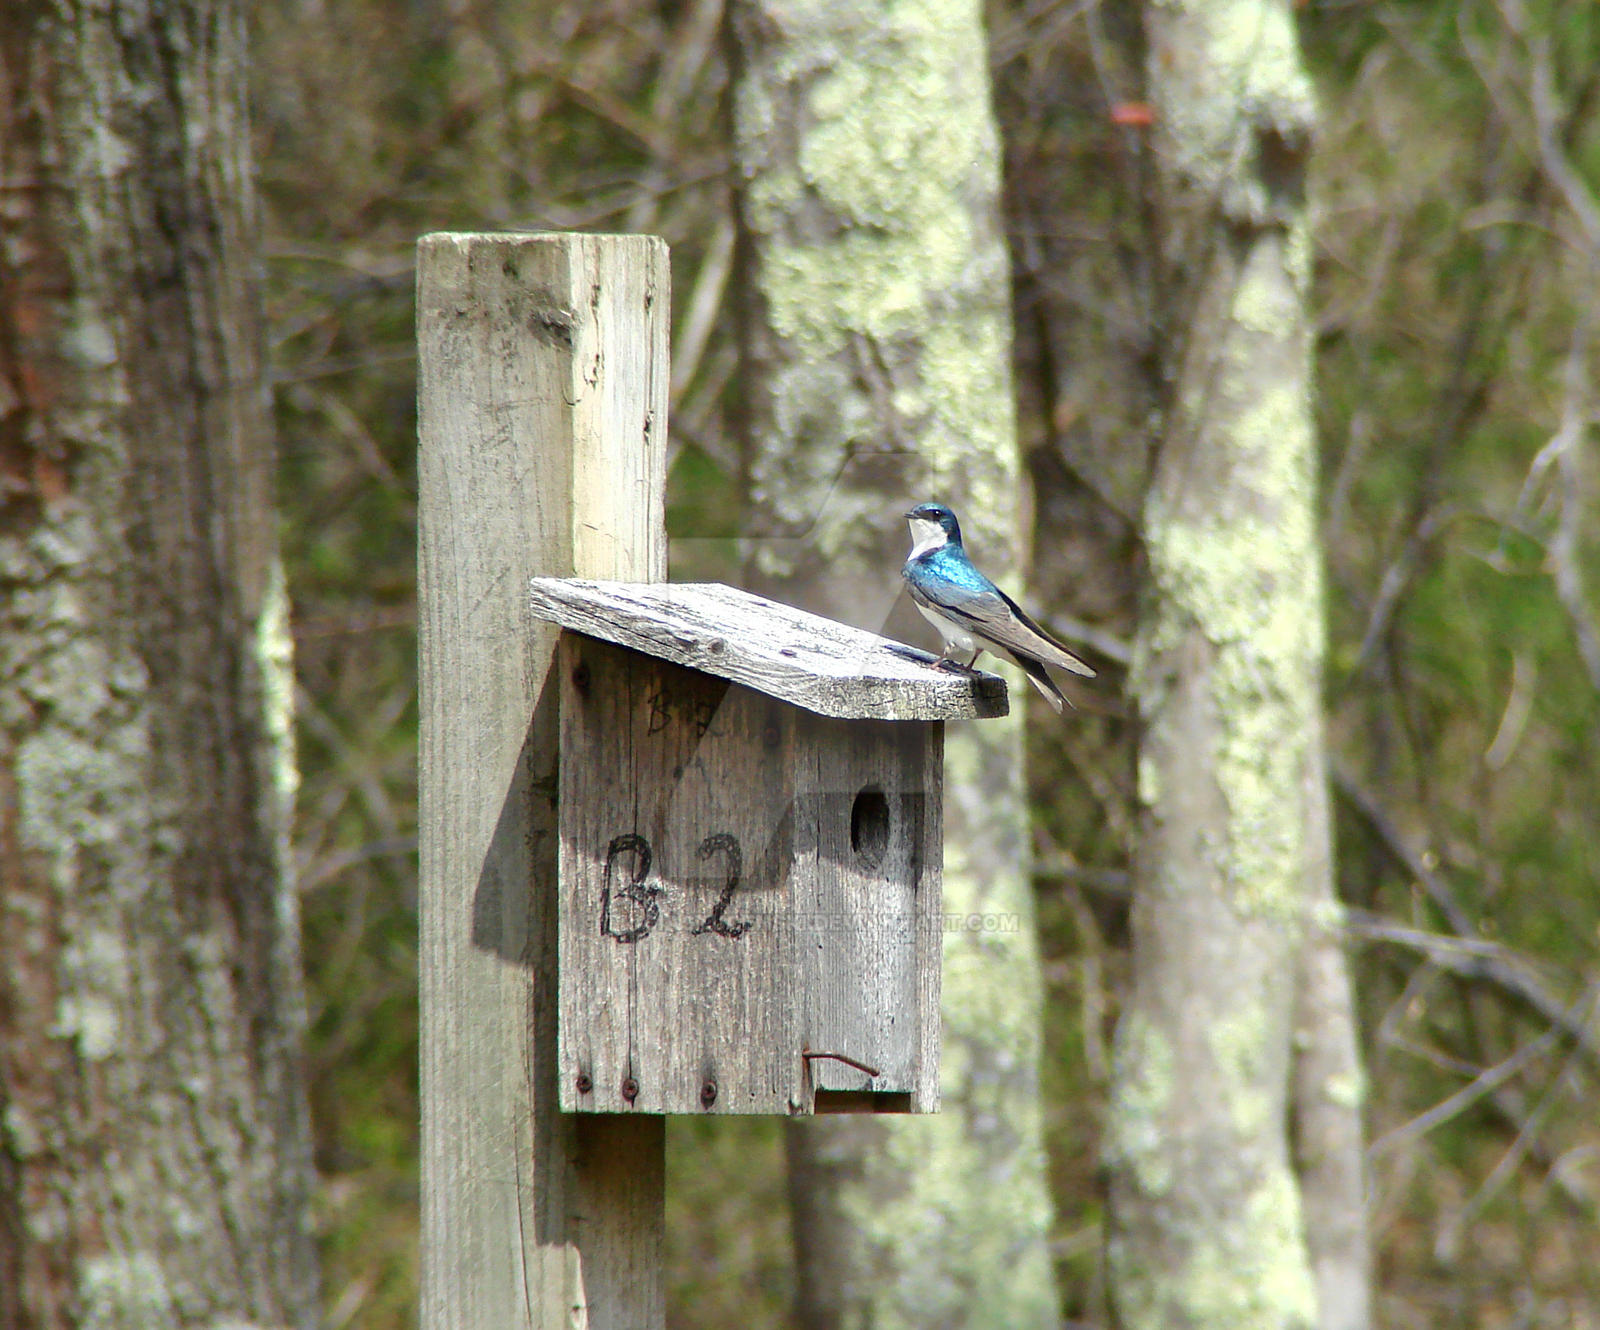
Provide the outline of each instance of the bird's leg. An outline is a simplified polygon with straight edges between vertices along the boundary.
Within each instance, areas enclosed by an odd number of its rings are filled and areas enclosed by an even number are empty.
[[[949,644],[945,644],[944,648],[934,667],[945,672],[972,675],[976,673],[975,662],[982,649],[981,647],[973,651],[968,661],[964,664],[951,658]]]

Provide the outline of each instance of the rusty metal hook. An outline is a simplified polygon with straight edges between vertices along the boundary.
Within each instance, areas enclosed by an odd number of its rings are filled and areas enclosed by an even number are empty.
[[[800,1053],[809,1071],[809,1063],[816,1059],[826,1059],[840,1062],[862,1072],[871,1078],[877,1078],[882,1074],[878,1069],[850,1056],[833,1052],[812,1051],[804,1048]]]

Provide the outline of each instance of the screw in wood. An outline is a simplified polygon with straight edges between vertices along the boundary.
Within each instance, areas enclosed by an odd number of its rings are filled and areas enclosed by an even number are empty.
[[[639,1093],[639,1084],[633,1076],[627,1076],[621,1084],[621,1093],[624,1100],[630,1103],[635,1101]]]
[[[585,1072],[579,1072],[576,1078],[576,1088],[579,1094],[584,1095],[591,1093],[593,1086],[593,1082],[591,1076]]]
[[[699,1094],[699,1100],[702,1106],[709,1109],[715,1103],[718,1093],[716,1081],[707,1079],[702,1085]]]

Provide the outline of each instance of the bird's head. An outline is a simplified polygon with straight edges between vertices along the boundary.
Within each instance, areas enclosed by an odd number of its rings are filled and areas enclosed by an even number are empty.
[[[955,513],[946,505],[926,501],[916,506],[906,513],[914,543],[911,558],[948,544],[961,545],[960,527]]]

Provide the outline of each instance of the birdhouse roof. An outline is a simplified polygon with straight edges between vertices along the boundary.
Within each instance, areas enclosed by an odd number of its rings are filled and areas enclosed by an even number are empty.
[[[966,674],[935,668],[933,655],[853,627],[717,583],[651,584],[534,577],[531,586],[533,615],[572,630],[747,686],[782,701],[826,716],[849,719],[940,720],[993,717],[1008,714],[1007,686],[999,676],[981,672]]]

